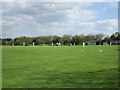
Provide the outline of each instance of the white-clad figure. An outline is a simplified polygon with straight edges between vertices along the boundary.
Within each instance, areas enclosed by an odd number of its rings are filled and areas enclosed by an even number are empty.
[[[56,43],[57,45],[58,47],[58,43]]]
[[[61,46],[61,43],[58,43],[58,46]]]
[[[51,45],[53,46],[53,41]]]
[[[83,47],[85,47],[85,43],[83,41]]]
[[[72,46],[72,43],[70,43],[70,46]]]
[[[14,43],[11,45],[14,46]]]
[[[74,45],[75,47],[75,42]]]
[[[112,45],[111,41],[110,44],[111,45]]]
[[[23,46],[25,46],[25,43],[23,43]]]
[[[35,45],[34,41],[33,44],[32,42],[33,46]]]

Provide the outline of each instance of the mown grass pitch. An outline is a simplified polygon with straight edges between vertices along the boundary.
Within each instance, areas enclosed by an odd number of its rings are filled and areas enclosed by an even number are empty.
[[[106,88],[114,88],[118,87],[118,70],[117,72],[118,64],[118,46],[88,46],[84,47],[80,46],[70,46],[54,47],[48,46],[50,47],[34,46],[36,47],[28,46],[13,46],[15,47],[9,46],[3,46],[2,57],[3,55],[3,88]],[[102,49],[102,52],[97,51]]]

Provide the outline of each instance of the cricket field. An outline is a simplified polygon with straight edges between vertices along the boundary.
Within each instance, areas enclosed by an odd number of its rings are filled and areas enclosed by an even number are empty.
[[[118,86],[118,54],[119,50],[117,45],[113,46],[88,46],[84,47],[80,46],[58,46],[60,47],[54,46],[2,46],[2,84],[3,82],[2,87],[5,88],[117,88]]]

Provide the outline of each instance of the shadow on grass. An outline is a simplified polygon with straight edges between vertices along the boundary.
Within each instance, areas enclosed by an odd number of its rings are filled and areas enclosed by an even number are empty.
[[[118,86],[118,73],[116,68],[113,69],[105,70],[104,70],[93,72],[59,72],[55,71],[57,72],[52,72],[40,73],[34,76],[30,77],[25,86],[26,88],[30,87],[28,88],[37,88],[35,87],[42,88],[117,88]]]

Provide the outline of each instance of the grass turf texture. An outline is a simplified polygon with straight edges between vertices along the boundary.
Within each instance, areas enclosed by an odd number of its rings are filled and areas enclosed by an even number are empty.
[[[37,47],[19,46],[12,47],[10,46],[4,46],[2,47],[3,51],[2,55],[3,57],[3,88],[114,88],[118,87],[118,70],[117,72],[118,64],[118,46],[88,46],[84,47],[80,46],[72,46],[54,47],[48,46],[50,47],[43,47],[35,46]],[[100,48],[104,52],[99,52]],[[82,49],[83,51],[80,50]]]

